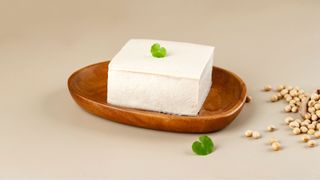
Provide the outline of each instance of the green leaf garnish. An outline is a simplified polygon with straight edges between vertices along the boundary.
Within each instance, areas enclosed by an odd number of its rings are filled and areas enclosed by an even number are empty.
[[[214,150],[214,144],[210,138],[211,137],[209,137],[205,135],[199,137],[199,141],[195,141],[192,145],[192,149],[195,154],[200,155],[207,155],[213,152]]]
[[[166,50],[163,46],[162,48],[159,43],[156,43],[152,45],[151,48],[151,52],[152,56],[157,58],[161,58],[166,56]]]

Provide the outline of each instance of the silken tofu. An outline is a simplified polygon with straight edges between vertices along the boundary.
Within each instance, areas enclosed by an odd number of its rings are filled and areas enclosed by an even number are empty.
[[[203,104],[207,96],[211,86],[212,69],[214,53],[214,47],[189,43],[168,41],[144,39],[131,39],[125,45],[114,57],[110,63],[108,69],[108,91],[107,102],[114,105],[119,106],[147,110],[173,114],[182,115],[189,115],[193,116],[197,115]],[[153,57],[150,52],[150,48],[154,43],[158,43],[167,50],[167,56],[162,58]]]

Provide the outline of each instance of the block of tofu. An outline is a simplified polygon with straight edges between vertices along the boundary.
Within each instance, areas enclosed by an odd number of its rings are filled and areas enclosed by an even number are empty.
[[[145,39],[131,39],[125,45],[114,57],[110,63],[108,69],[108,91],[107,102],[114,105],[119,106],[147,110],[173,114],[194,116],[198,114],[207,96],[211,86],[212,69],[214,52],[214,47],[189,43],[168,41]],[[158,43],[167,50],[167,56],[162,58],[154,58],[150,52],[150,48],[154,43]]]

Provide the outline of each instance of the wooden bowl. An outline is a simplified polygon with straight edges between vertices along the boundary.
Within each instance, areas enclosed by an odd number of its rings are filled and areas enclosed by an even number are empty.
[[[204,133],[217,131],[222,129],[232,122],[240,112],[246,100],[246,85],[238,76],[231,72],[217,67],[213,67],[213,80],[211,89],[202,108],[197,116],[183,116],[166,114],[129,108],[119,107],[106,103],[107,94],[108,66],[109,62],[103,62],[97,64],[91,65],[81,69],[72,74],[68,81],[69,90],[74,100],[85,110],[91,113],[109,120],[129,125],[152,129],[188,133]]]

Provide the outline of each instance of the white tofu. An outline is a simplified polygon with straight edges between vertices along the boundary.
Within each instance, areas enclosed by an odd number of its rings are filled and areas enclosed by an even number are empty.
[[[114,105],[139,109],[148,110],[166,113],[182,115],[197,115],[203,104],[207,96],[211,86],[212,69],[214,52],[214,47],[188,43],[157,40],[141,39],[133,39],[128,41],[125,45],[114,57],[110,63],[108,69],[108,93],[107,102]],[[163,58],[154,58],[150,52],[150,48],[154,43],[158,43],[167,50],[167,56]]]

